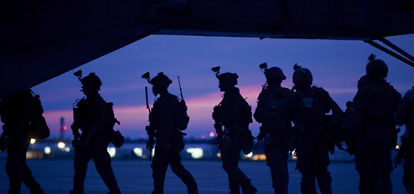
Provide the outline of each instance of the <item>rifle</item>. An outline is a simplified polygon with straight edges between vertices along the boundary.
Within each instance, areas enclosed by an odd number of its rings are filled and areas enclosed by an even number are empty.
[[[145,128],[149,137],[148,141],[146,143],[146,149],[149,150],[149,161],[152,161],[152,150],[154,146],[155,141],[154,139],[155,135],[154,130],[149,126],[151,125],[147,125]],[[150,115],[151,113],[151,109],[149,105],[148,94],[148,88],[149,87],[145,86],[145,87],[146,107]],[[144,79],[146,79],[150,84],[150,77],[149,72],[147,72],[140,77]]]
[[[149,149],[149,161],[152,161],[152,150],[154,146],[154,136],[155,136],[152,128],[148,125],[147,127],[146,125],[146,130],[149,137],[148,141],[146,143],[146,147],[148,151]],[[146,107],[149,113],[150,114],[151,114],[151,110],[149,106],[148,97],[148,89],[146,85],[145,89],[146,101]]]
[[[184,99],[181,85],[180,78],[178,75],[177,77],[179,85],[180,94],[181,98],[181,101],[184,102]]]
[[[80,128],[79,124],[80,116],[79,109],[78,107],[74,107],[73,110],[73,115],[74,121],[72,125],[71,126],[72,131],[74,138],[72,141],[72,144],[75,149],[79,147],[80,143],[80,137],[79,128]]]

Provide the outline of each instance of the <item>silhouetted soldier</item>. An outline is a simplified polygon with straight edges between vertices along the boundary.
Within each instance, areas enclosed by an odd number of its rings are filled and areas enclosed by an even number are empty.
[[[361,193],[392,193],[392,187],[390,175],[392,169],[391,150],[396,146],[393,138],[395,135],[395,126],[394,115],[401,96],[385,79],[387,75],[388,71],[387,65],[381,60],[375,59],[374,55],[369,56],[369,62],[366,67],[366,75],[361,78],[358,84],[358,91],[353,101],[352,107],[357,114],[361,115],[361,119],[362,127],[355,133],[356,138],[355,142],[356,150],[355,154],[356,168],[360,175],[359,189]]]
[[[212,115],[213,119],[215,122],[214,126],[217,133],[217,140],[219,144],[221,152],[221,159],[223,163],[223,167],[228,175],[229,186],[231,194],[236,194],[240,193],[240,185],[244,194],[249,194],[256,193],[257,189],[253,187],[249,179],[241,170],[238,166],[240,156],[240,152],[243,148],[244,153],[246,154],[250,152],[252,148],[252,137],[248,126],[252,121],[251,108],[245,100],[240,94],[239,89],[234,86],[237,84],[238,75],[234,73],[225,73],[219,74],[219,67],[211,69],[216,72],[216,75],[219,80],[219,85],[220,91],[224,92],[224,97],[218,106],[214,107],[214,111]],[[222,128],[224,125],[224,131]]]
[[[397,125],[406,125],[406,131],[402,139],[402,143],[400,147],[399,154],[401,158],[404,157],[404,170],[403,183],[406,188],[407,193],[414,194],[414,87],[409,91],[407,92],[401,101],[398,107],[396,115],[396,121]]]
[[[267,165],[270,166],[273,186],[276,194],[288,194],[288,188],[289,178],[287,166],[288,152],[292,149],[294,136],[294,132],[291,125],[296,109],[296,104],[293,97],[293,93],[288,89],[281,86],[282,81],[286,79],[286,78],[281,69],[277,67],[273,67],[267,70],[267,66],[265,63],[260,66],[264,71],[267,83],[263,88],[259,96],[256,110],[254,115],[255,120],[263,125],[257,138],[259,142],[264,139]]]
[[[149,116],[150,125],[147,127],[147,131],[150,136],[156,137],[156,141],[155,154],[151,166],[153,170],[154,189],[152,193],[155,194],[162,194],[164,190],[164,181],[168,164],[170,164],[173,172],[182,180],[187,187],[188,193],[193,194],[199,193],[195,180],[188,170],[186,170],[181,163],[180,152],[184,149],[183,135],[186,135],[180,131],[186,129],[189,119],[187,112],[187,108],[184,101],[179,101],[177,96],[173,95],[168,92],[168,86],[173,82],[161,72],[159,74],[149,81],[153,86],[152,90],[155,95],[161,95],[154,104],[151,112]],[[148,145],[147,146],[152,147],[152,145]]]
[[[294,95],[299,104],[299,108],[298,112],[300,115],[297,122],[303,127],[299,129],[299,134],[298,141],[296,146],[297,150],[297,168],[302,173],[301,188],[302,193],[316,193],[315,180],[316,179],[321,193],[326,194],[332,193],[331,184],[332,179],[326,167],[330,164],[329,151],[331,150],[332,140],[331,132],[328,126],[327,122],[334,122],[341,116],[343,112],[324,89],[316,86],[311,86],[313,79],[311,72],[306,68],[295,65],[294,67],[295,71],[293,75],[293,81],[295,90]],[[332,111],[332,119],[328,120],[329,117],[325,115],[331,111]]]
[[[81,78],[81,75],[77,75],[82,83],[82,92],[87,96],[77,102],[77,106],[74,110],[74,123],[72,124],[72,128],[74,135],[73,145],[75,149],[74,168],[75,169],[73,190],[70,192],[76,194],[84,192],[84,182],[87,170],[88,163],[92,158],[98,172],[111,193],[120,193],[120,191],[111,166],[111,158],[107,151],[107,147],[113,134],[112,133],[112,128],[114,123],[113,119],[112,105],[108,111],[108,105],[99,93],[100,88],[102,84],[98,76],[94,73],[90,73],[87,77]],[[79,128],[83,132],[79,134]]]
[[[1,121],[5,124],[3,126],[2,147],[7,147],[8,151],[8,154],[6,166],[6,171],[9,178],[9,193],[13,194],[20,193],[21,185],[22,182],[29,188],[31,193],[43,193],[43,191],[35,180],[29,168],[26,163],[26,154],[29,145],[30,139],[29,135],[30,131],[30,123],[32,122],[34,105],[34,99],[30,90],[25,90],[21,92],[3,100],[1,103],[0,110]]]

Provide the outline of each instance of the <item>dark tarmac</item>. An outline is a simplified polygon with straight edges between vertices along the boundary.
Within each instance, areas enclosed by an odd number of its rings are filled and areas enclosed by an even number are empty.
[[[28,164],[36,178],[47,194],[68,193],[72,187],[73,169],[73,160],[28,160]],[[113,160],[112,165],[119,184],[121,189],[122,193],[150,193],[152,189],[152,182],[150,162],[142,160]],[[227,186],[227,177],[221,166],[221,161],[183,161],[183,165],[193,174],[198,184],[200,193],[205,194],[224,194],[229,192]],[[332,187],[335,194],[358,193],[358,184],[359,178],[357,173],[354,169],[354,163],[332,163],[329,168],[333,179]],[[252,182],[259,190],[258,194],[263,193],[274,193],[271,185],[270,172],[265,162],[241,162],[240,167],[252,181]],[[100,194],[108,192],[103,182],[99,176],[92,162],[90,162],[88,168],[88,173],[85,182],[85,193]],[[185,185],[169,169],[166,176],[165,189],[165,194],[182,194],[186,193]],[[290,161],[289,166],[290,183],[289,181],[289,193],[300,193],[300,173],[295,170],[295,163]],[[401,165],[392,172],[393,190],[395,194],[405,193],[402,181],[403,171]],[[8,179],[5,173],[5,159],[0,159],[0,193],[7,193],[8,185]],[[22,193],[29,193],[26,187],[22,185]]]

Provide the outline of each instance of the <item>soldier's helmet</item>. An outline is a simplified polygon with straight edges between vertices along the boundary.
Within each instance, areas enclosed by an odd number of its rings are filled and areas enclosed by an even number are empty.
[[[294,67],[293,82],[296,88],[306,88],[311,86],[312,84],[313,79],[312,74],[310,70],[306,68],[304,68],[296,64],[295,63]]]
[[[270,68],[265,71],[265,75],[268,82],[277,81],[277,82],[281,82],[281,81],[286,79],[286,77],[283,72],[279,67],[272,67]]]
[[[95,90],[100,90],[102,83],[100,79],[96,74],[92,72],[87,76],[81,79],[82,86],[84,89]]]
[[[210,69],[214,72],[215,72],[216,76],[219,81],[219,86],[232,86],[230,87],[237,85],[237,80],[239,76],[235,73],[225,72],[227,73],[221,73],[220,75],[220,66],[217,66]]]
[[[368,59],[369,61],[367,65],[366,66],[366,75],[371,78],[386,78],[388,73],[388,68],[384,61],[380,60],[381,59],[376,59],[376,56],[372,54],[371,54]]]
[[[217,77],[219,80],[220,85],[226,85],[233,86],[237,85],[238,81],[237,80],[239,76],[235,73],[225,72],[227,73],[224,73],[217,75]]]
[[[163,88],[168,88],[168,87],[172,82],[163,72],[159,72],[155,77],[150,80],[150,82],[154,87]]]

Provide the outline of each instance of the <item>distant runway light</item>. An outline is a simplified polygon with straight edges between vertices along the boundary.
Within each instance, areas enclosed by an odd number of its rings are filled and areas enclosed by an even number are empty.
[[[59,141],[57,145],[59,149],[63,149],[67,146],[66,145],[64,142],[60,141],[60,143]]]
[[[215,136],[214,132],[210,132],[209,135],[209,137],[213,138]]]
[[[49,146],[45,146],[44,149],[44,153],[48,155],[49,154],[51,153],[51,148]]]
[[[109,154],[111,158],[115,157],[116,153],[116,149],[113,147],[109,147],[108,146],[107,151]]]
[[[400,149],[400,146],[398,145],[396,145],[395,149],[398,150]]]
[[[251,152],[246,155],[249,159],[250,158],[253,156],[253,152]]]
[[[68,152],[72,151],[71,150],[70,147],[65,147],[63,150],[63,151]]]
[[[30,144],[35,144],[36,143],[36,139],[32,138],[30,140]]]
[[[203,152],[202,148],[187,148],[187,153],[190,153],[193,159],[199,159],[203,157]]]
[[[138,157],[142,157],[143,155],[143,149],[138,147],[136,147],[133,149],[133,153]]]
[[[201,137],[202,141],[203,140],[206,138],[203,134]]]

